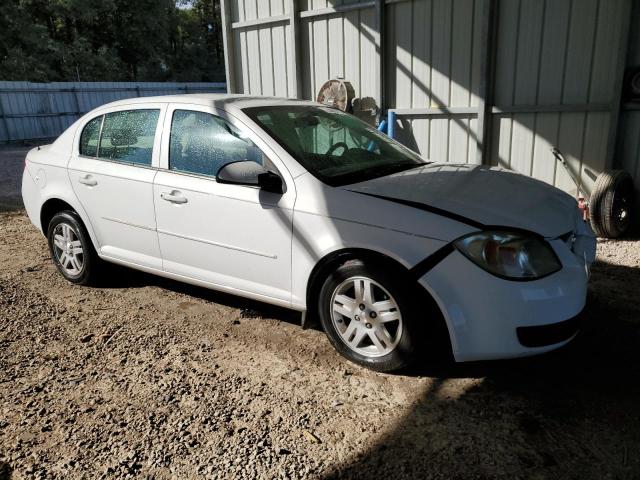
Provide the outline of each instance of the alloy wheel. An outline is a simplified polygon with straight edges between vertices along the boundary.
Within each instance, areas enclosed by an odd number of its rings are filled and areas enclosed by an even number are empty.
[[[350,277],[335,288],[331,301],[331,316],[334,328],[338,332],[341,339],[350,349],[359,354],[369,357],[378,357],[386,355],[392,352],[398,344],[402,336],[403,323],[401,313],[397,302],[380,284],[367,277]]]
[[[63,222],[55,226],[53,234],[53,241],[54,253],[58,262],[66,274],[70,276],[77,276],[82,272],[84,265],[84,252],[80,238],[73,226]]]

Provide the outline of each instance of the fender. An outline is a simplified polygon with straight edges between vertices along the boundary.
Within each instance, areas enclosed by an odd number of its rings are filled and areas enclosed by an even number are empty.
[[[292,247],[292,289],[291,302],[294,309],[305,310],[307,306],[306,298],[309,280],[315,267],[329,255],[338,251],[354,249],[368,251],[388,258],[409,271],[427,257],[447,244],[445,241],[413,235],[400,233],[396,231],[374,226],[339,220],[306,212],[294,211]]]
[[[97,252],[99,252],[101,245],[96,235],[90,219],[79,200],[71,188],[69,176],[65,168],[54,167],[48,165],[43,167],[47,168],[47,175],[60,177],[64,174],[64,181],[47,181],[40,191],[41,203],[38,215],[39,219],[43,207],[48,200],[55,199],[62,200],[70,205],[80,217],[90,237]],[[46,231],[42,233],[46,236]],[[42,229],[41,224],[38,228]]]

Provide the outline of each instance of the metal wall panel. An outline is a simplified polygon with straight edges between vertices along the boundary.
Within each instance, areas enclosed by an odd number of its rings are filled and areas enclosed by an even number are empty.
[[[384,110],[393,109],[398,113],[397,138],[430,160],[473,163],[480,161],[504,166],[551,183],[573,194],[577,188],[549,151],[553,145],[561,149],[579,180],[579,188],[589,193],[599,172],[612,166],[612,148],[618,115],[620,54],[626,47],[630,7],[633,0],[287,0],[228,0],[234,25],[233,36],[238,52],[234,57],[240,92],[270,95],[276,85],[286,85],[278,95],[291,96],[297,81],[292,70],[295,60],[300,80],[299,98],[314,98],[322,82],[340,75],[352,82],[357,96],[370,96],[380,100],[382,89],[379,72],[384,62]],[[624,114],[620,130],[636,136],[635,114]],[[636,20],[631,22],[631,36],[636,39],[629,58],[640,59],[640,43]],[[620,161],[635,168],[636,154],[625,137],[624,159]],[[378,5],[383,11],[384,31],[379,28]],[[290,29],[294,25],[299,33],[295,45]],[[294,15],[286,10],[291,3],[297,10]]]
[[[620,120],[619,135],[616,156],[617,163],[616,167],[621,168],[629,172],[634,178],[637,194],[640,202],[640,102],[629,102],[624,105]],[[635,0],[632,22],[636,27],[631,30],[630,35],[629,48],[627,60],[627,66],[631,69],[636,69],[640,68],[640,31],[637,27],[640,23],[640,0]]]
[[[231,16],[232,22],[242,22],[250,20],[269,18],[286,13],[288,13],[288,3],[284,0],[233,0],[231,3]]]
[[[226,92],[225,83],[205,83],[123,82],[61,82],[41,83],[0,81],[0,142],[53,137],[57,136],[83,114],[100,105],[125,98],[183,93],[216,92]]]
[[[300,31],[302,87],[301,98],[314,99],[323,83],[332,78],[342,77],[350,81],[359,97],[378,97],[379,81],[376,66],[380,62],[377,44],[378,35],[374,7],[369,7],[345,12],[339,12],[329,15],[305,17],[300,20]],[[314,0],[305,3],[307,8],[301,12],[310,12],[327,8],[328,4],[326,0]],[[348,1],[339,5],[349,5]]]
[[[288,25],[281,24],[250,29],[242,29],[234,32],[234,43],[240,51],[240,55],[236,59],[236,71],[241,72],[237,79],[236,92],[260,95],[281,96],[286,97],[291,95],[294,80],[289,74],[288,64],[292,61],[289,54],[290,50],[290,38]]]
[[[479,97],[481,54],[480,25],[482,0],[412,0],[386,5],[386,47],[389,57],[387,65],[386,80],[388,92],[387,107],[401,110],[398,138],[430,160],[461,163],[477,161],[477,112],[451,113],[450,108],[479,107]],[[441,113],[412,113],[406,109],[440,109]]]
[[[623,17],[628,10],[628,0],[512,0],[500,2],[495,77],[495,102],[499,110],[509,112],[515,106],[520,107],[518,113],[498,113],[494,116],[491,164],[507,167],[551,183],[574,194],[577,187],[563,168],[558,166],[550,152],[552,145],[563,151],[572,170],[579,177],[580,189],[590,194],[596,177],[606,166],[608,136],[612,105],[616,100],[615,77],[617,53],[627,39],[621,37]],[[547,112],[540,112],[540,106],[550,107]]]
[[[235,70],[238,74],[235,87],[235,92],[261,95],[282,96],[286,97],[291,95],[294,80],[289,73],[291,64],[294,60],[291,56],[291,44],[289,26],[286,19],[275,23],[244,26],[239,26],[240,24],[257,20],[283,16],[289,14],[289,4],[283,0],[234,0],[231,4],[231,12],[234,48],[238,52],[233,59],[235,63]]]
[[[621,141],[619,145],[619,166],[630,173],[634,178],[636,189],[640,198],[640,110],[630,110],[623,112],[622,117],[620,134],[621,136]]]
[[[640,0],[633,0],[634,4],[631,23],[634,26],[629,33],[629,47],[627,61],[627,66],[640,67],[640,28],[637,27],[640,21]]]
[[[321,85],[330,78],[343,77],[351,81],[358,95],[376,97],[379,89],[379,76],[375,67],[379,62],[378,31],[374,6],[331,12],[325,10],[358,5],[358,0],[297,0],[299,31],[299,57],[295,56],[292,41],[289,2],[281,0],[234,0],[229,3],[234,54],[233,62],[236,74],[236,83],[231,89],[238,92],[260,95],[293,96],[296,80],[292,67],[298,57],[300,64],[301,90],[297,97],[310,99],[315,98]],[[259,22],[269,18],[270,22]]]

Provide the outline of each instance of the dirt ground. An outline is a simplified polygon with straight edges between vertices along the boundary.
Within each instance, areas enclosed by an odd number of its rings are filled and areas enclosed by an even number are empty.
[[[320,330],[300,330],[297,316],[291,312],[115,267],[105,285],[99,288],[76,287],[65,282],[51,263],[44,239],[21,211],[0,214],[0,479],[43,478],[387,478],[632,479],[640,476],[640,240],[602,241],[591,281],[587,326],[572,344],[553,354],[525,360],[456,365],[423,365],[401,375],[376,374],[348,363],[333,350]]]

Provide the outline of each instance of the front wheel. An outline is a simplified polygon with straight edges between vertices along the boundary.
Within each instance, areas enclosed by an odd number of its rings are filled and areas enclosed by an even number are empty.
[[[351,261],[341,266],[325,280],[319,296],[319,310],[321,323],[329,339],[338,352],[355,363],[377,371],[393,371],[409,365],[415,358],[419,332],[420,319],[416,318],[413,290],[401,274],[357,261]]]

